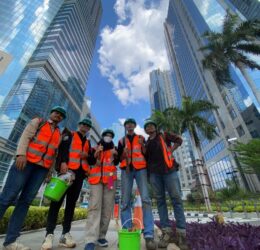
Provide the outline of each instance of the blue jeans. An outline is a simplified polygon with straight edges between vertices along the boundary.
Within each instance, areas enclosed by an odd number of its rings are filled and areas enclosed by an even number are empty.
[[[37,194],[38,191],[48,172],[48,169],[38,165],[32,163],[28,163],[22,171],[16,168],[15,164],[12,165],[9,172],[6,183],[0,196],[0,220],[4,214],[8,207],[16,202],[14,210],[10,218],[6,235],[4,246],[8,245],[16,241],[16,240],[20,235],[20,231],[22,227],[30,205],[33,200]]]
[[[173,207],[176,223],[176,227],[178,231],[185,231],[186,227],[186,222],[184,212],[183,204],[181,196],[182,196],[181,191],[181,187],[177,171],[174,171],[167,174],[156,174],[150,173],[150,182],[156,198],[157,202],[157,206],[159,214],[161,227],[166,228],[171,227],[168,215],[168,211],[166,201],[166,189],[168,193]]]
[[[121,171],[121,192],[122,196],[121,201],[121,220],[123,228],[127,229],[132,227],[132,222],[131,217],[132,219],[131,206],[131,200],[133,184],[134,179],[136,180],[137,186],[139,190],[142,202],[143,219],[144,225],[144,238],[154,238],[154,222],[153,217],[150,197],[149,196],[147,178],[147,169],[136,170],[134,169],[127,174],[125,169]]]

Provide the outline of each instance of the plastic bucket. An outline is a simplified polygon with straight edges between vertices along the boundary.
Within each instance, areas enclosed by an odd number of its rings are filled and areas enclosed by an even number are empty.
[[[59,201],[66,191],[69,186],[69,184],[67,184],[67,182],[56,177],[52,177],[51,180],[46,187],[44,192],[44,196],[50,200],[53,201]]]
[[[140,250],[141,248],[141,230],[138,230],[130,232],[129,233],[128,229],[122,229],[118,231],[119,239],[119,250]]]
[[[142,230],[138,229],[137,229],[133,231],[128,231],[128,229],[124,229],[123,227],[128,221],[133,220],[133,221],[136,220],[141,226],[141,221],[137,218],[129,218],[131,219],[126,220],[122,226],[122,229],[118,231],[119,243],[119,250],[140,250],[141,248],[141,234]]]

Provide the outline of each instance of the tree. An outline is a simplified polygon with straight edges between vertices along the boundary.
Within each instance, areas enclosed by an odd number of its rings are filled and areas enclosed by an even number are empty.
[[[169,108],[162,112],[158,111],[153,111],[152,119],[158,124],[158,128],[167,131],[182,134],[186,131],[188,131],[190,135],[192,143],[195,149],[194,155],[196,160],[199,159],[202,163],[203,160],[198,131],[205,137],[209,140],[215,139],[216,134],[215,125],[208,122],[206,118],[207,112],[215,110],[219,107],[209,102],[204,100],[200,100],[194,101],[189,97],[183,97],[182,102],[182,106],[180,109],[176,107],[172,108]],[[201,164],[196,165],[200,183],[206,207],[210,212],[211,208],[208,192],[206,185],[206,180],[203,168]]]
[[[260,104],[260,92],[246,70],[246,68],[255,69],[260,69],[260,65],[249,57],[248,54],[255,55],[260,55],[260,49],[259,39],[260,33],[260,20],[249,20],[241,23],[237,15],[232,15],[228,11],[223,22],[222,32],[207,31],[203,35],[208,41],[207,45],[200,48],[201,51],[205,51],[208,53],[202,61],[204,67],[212,71],[218,83],[221,84],[234,83],[231,77],[229,65],[232,63],[240,70],[251,89],[257,100]]]
[[[254,174],[260,174],[260,139],[252,139],[249,143],[245,144],[238,142],[236,144],[234,148],[235,149],[230,149],[238,154],[238,160],[242,163],[241,166],[243,170],[245,173]]]

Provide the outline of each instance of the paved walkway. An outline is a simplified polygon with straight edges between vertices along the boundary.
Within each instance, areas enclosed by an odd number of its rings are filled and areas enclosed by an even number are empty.
[[[27,246],[31,247],[32,250],[40,250],[41,245],[43,241],[45,234],[45,229],[35,231],[23,233],[20,238],[20,242]],[[98,247],[94,250],[118,250],[118,231],[121,226],[116,224],[115,220],[111,220],[108,232],[106,237],[109,242],[109,247],[106,248]],[[73,223],[71,233],[73,237],[77,243],[75,250],[83,250],[85,245],[84,241],[85,233],[85,221],[78,221]],[[53,250],[68,250],[68,248],[60,247],[58,245],[59,238],[61,234],[61,226],[57,226],[55,233],[55,237]],[[259,217],[255,222],[248,220],[236,218],[235,219],[225,218],[226,223],[231,220],[232,222],[247,223],[259,225]],[[201,218],[198,220],[198,218],[187,218],[187,222],[195,221],[202,223],[210,222],[210,218]],[[179,250],[179,248],[173,244],[168,246],[167,250]],[[155,239],[158,240],[159,229],[155,228]],[[4,236],[0,234],[0,245],[3,245]],[[145,250],[145,243],[142,238],[142,246],[141,250]]]
[[[41,245],[44,237],[45,235],[45,230],[43,229],[41,230],[40,230],[22,234],[19,241],[25,245],[31,247],[32,250],[40,250]],[[106,248],[98,247],[97,246],[95,250],[117,250],[118,248],[117,243],[118,245],[118,233],[117,233],[120,228],[120,226],[116,224],[115,220],[111,220],[109,227],[109,229],[106,237],[109,242],[109,247]],[[78,250],[83,250],[85,245],[84,241],[85,231],[85,221],[81,221],[73,223],[71,233],[74,239],[76,240],[77,244],[76,248],[73,249]],[[59,238],[61,234],[61,226],[58,226],[56,230],[55,231],[55,237],[53,250],[68,250],[68,248],[60,247],[58,245]],[[146,249],[144,240],[142,238],[142,250]],[[0,244],[2,245],[4,239],[0,235]]]

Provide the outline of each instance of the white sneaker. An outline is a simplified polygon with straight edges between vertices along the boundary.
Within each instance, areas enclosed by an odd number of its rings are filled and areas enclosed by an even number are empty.
[[[20,243],[16,242],[12,243],[6,246],[3,246],[3,250],[31,250],[31,248],[27,247]]]
[[[66,234],[61,236],[59,243],[59,246],[63,246],[69,248],[74,248],[76,246],[76,242],[73,239],[70,233],[66,233]]]
[[[52,249],[54,236],[53,234],[48,234],[45,238],[45,239],[41,247],[41,250],[50,250]]]

